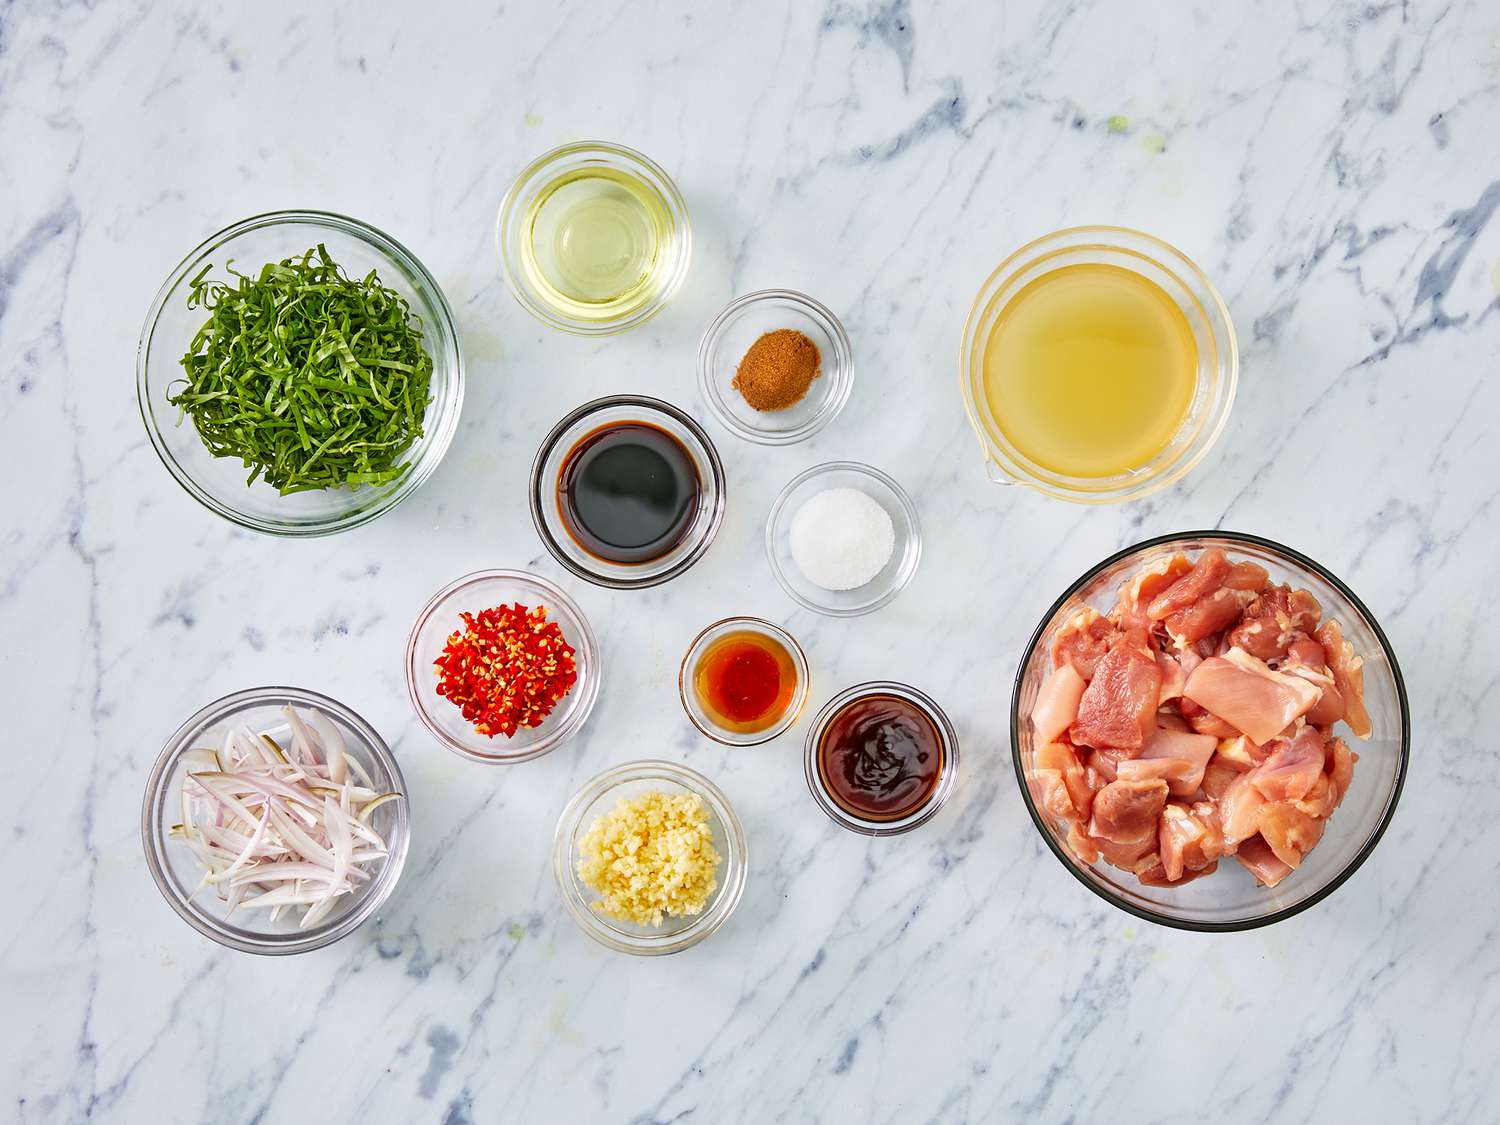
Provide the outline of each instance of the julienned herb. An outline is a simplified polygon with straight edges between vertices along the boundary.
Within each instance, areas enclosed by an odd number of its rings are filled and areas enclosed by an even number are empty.
[[[238,457],[251,472],[247,484],[261,477],[285,494],[309,490],[390,483],[410,467],[397,462],[421,435],[433,364],[423,344],[420,322],[400,295],[382,284],[373,270],[361,280],[349,279],[321,244],[300,256],[265,265],[255,278],[226,266],[238,284],[206,280],[210,265],[190,281],[189,307],[211,311],[181,362],[187,374],[167,400],[192,418],[205,445],[215,456]]]

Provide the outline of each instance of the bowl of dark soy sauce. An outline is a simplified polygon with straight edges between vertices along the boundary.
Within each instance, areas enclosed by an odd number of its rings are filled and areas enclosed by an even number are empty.
[[[547,550],[572,573],[598,585],[619,589],[651,587],[666,582],[688,569],[707,551],[722,521],[725,504],[725,478],[722,463],[712,441],[698,423],[673,404],[645,396],[617,395],[586,402],[558,422],[543,440],[533,464],[530,493],[533,522]]]

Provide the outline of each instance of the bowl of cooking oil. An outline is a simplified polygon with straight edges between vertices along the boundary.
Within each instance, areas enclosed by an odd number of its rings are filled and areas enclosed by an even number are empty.
[[[1070,501],[1098,504],[1135,500],[1173,484],[1202,461],[1225,427],[1236,393],[1239,365],[1235,332],[1226,306],[1204,273],[1178,249],[1152,236],[1124,228],[1091,225],[1058,231],[1033,241],[1007,258],[982,286],[965,325],[960,361],[962,389],[969,417],[982,446],[988,475],[998,483],[1022,485]]]
[[[691,227],[682,195],[666,172],[649,158],[624,146],[602,142],[579,142],[558,147],[537,158],[518,175],[501,204],[495,236],[506,282],[519,304],[547,324],[579,335],[607,335],[638,326],[659,311],[681,286],[691,257]]]

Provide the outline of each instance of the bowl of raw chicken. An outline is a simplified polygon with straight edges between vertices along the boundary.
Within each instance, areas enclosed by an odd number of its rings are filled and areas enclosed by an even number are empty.
[[[1346,584],[1315,561],[1281,544],[1246,534],[1217,531],[1164,536],[1132,546],[1100,562],[1071,585],[1043,617],[1020,664],[1012,706],[1012,745],[1024,802],[1049,848],[1084,885],[1117,907],[1154,923],[1200,931],[1239,931],[1276,922],[1315,905],[1343,884],[1370,856],[1395,813],[1409,756],[1409,708],[1397,659],[1376,620]]]

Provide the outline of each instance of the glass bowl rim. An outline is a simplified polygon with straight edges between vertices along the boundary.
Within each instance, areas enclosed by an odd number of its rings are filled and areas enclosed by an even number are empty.
[[[958,373],[966,417],[987,465],[996,465],[1009,483],[1030,489],[1048,497],[1085,505],[1126,504],[1155,494],[1177,483],[1199,466],[1217,444],[1227,426],[1237,395],[1241,365],[1236,328],[1223,296],[1197,262],[1171,242],[1137,228],[1107,224],[1078,224],[1042,233],[1008,254],[980,285],[966,315],[960,342]],[[1138,240],[1184,268],[1209,296],[1204,312],[1215,314],[1223,321],[1225,337],[1221,342],[1227,383],[1221,416],[1210,419],[1199,448],[1186,450],[1187,455],[1173,462],[1136,490],[1127,479],[1105,489],[1075,489],[1064,481],[1038,478],[1022,470],[1012,471],[1007,453],[998,461],[993,443],[978,420],[974,400],[971,355],[981,309],[988,307],[1001,284],[1050,244],[1084,236],[1098,236],[1100,243],[1108,248],[1130,250],[1124,240]],[[1165,270],[1165,261],[1152,259]],[[1071,248],[1063,244],[1058,251]]]
[[[553,874],[568,913],[583,932],[611,950],[641,956],[664,956],[690,948],[718,931],[733,914],[743,896],[748,877],[749,855],[743,826],[733,806],[722,790],[704,775],[688,766],[661,759],[639,759],[615,765],[591,777],[570,797],[557,818],[553,844]],[[666,779],[703,797],[720,824],[738,862],[731,870],[722,870],[723,880],[709,908],[677,934],[654,945],[637,945],[606,930],[589,906],[576,891],[577,875],[569,866],[574,837],[582,827],[582,812],[623,783]]]
[[[171,270],[148,309],[137,346],[136,371],[137,406],[152,447],[176,483],[204,507],[234,524],[252,531],[287,538],[315,538],[339,533],[368,523],[394,509],[428,479],[442,461],[456,432],[464,397],[464,361],[456,320],[446,295],[428,269],[404,244],[375,226],[341,213],[310,208],[293,208],[260,213],[234,222],[202,240]],[[451,342],[454,358],[451,375],[451,389],[445,399],[435,395],[429,409],[438,409],[433,441],[383,501],[361,510],[303,526],[289,527],[248,515],[212,497],[170,453],[148,403],[148,353],[161,316],[172,295],[198,261],[231,239],[259,229],[299,223],[328,228],[355,238],[409,270],[428,291],[440,317],[433,330]]]
[[[424,728],[445,748],[468,760],[487,765],[512,765],[536,759],[555,749],[582,729],[596,704],[601,681],[599,645],[591,623],[577,603],[559,586],[543,576],[513,569],[493,568],[471,572],[451,580],[432,595],[418,612],[408,636],[403,669],[410,702]],[[512,754],[481,754],[457,741],[432,720],[418,685],[415,662],[418,638],[441,604],[456,593],[488,581],[507,581],[531,589],[543,600],[559,605],[576,619],[581,626],[579,638],[572,638],[575,650],[582,649],[584,660],[579,662],[581,671],[574,690],[580,693],[568,717],[551,732]]]
[[[844,618],[863,616],[882,608],[894,600],[910,582],[919,566],[923,550],[923,541],[919,516],[915,505],[906,491],[893,477],[878,468],[862,462],[843,460],[824,462],[810,467],[797,474],[780,490],[773,502],[766,519],[764,540],[771,571],[781,589],[800,606],[825,616]],[[906,555],[910,556],[909,564],[903,557],[899,579],[879,598],[867,604],[851,608],[832,607],[812,601],[795,589],[776,558],[776,535],[777,519],[792,494],[797,488],[818,476],[825,475],[837,471],[845,471],[873,478],[885,486],[897,500],[912,530],[908,541]]]
[[[257,955],[276,956],[300,954],[328,946],[356,930],[387,902],[403,871],[410,847],[410,791],[397,759],[379,732],[352,708],[320,692],[293,686],[267,685],[237,690],[203,705],[174,729],[155,758],[144,788],[141,813],[141,836],[147,867],[159,892],[172,908],[193,930],[226,948]],[[390,853],[366,896],[325,930],[315,930],[303,939],[283,942],[268,938],[248,940],[221,927],[215,919],[200,916],[177,894],[165,875],[167,860],[154,812],[164,798],[164,790],[181,755],[192,748],[186,744],[189,733],[250,707],[278,703],[311,706],[344,723],[364,740],[370,753],[390,775],[396,792],[400,793],[401,832],[393,834]]]
[[[851,685],[830,698],[812,719],[804,745],[804,777],[815,802],[828,817],[842,828],[865,836],[883,838],[903,835],[929,822],[949,800],[956,785],[961,756],[957,731],[941,706],[921,689],[896,681],[874,680]],[[825,789],[816,759],[819,744],[828,725],[846,706],[862,697],[879,694],[894,695],[914,705],[931,720],[944,740],[948,756],[942,776],[927,802],[905,818],[888,822],[862,821],[839,805]]]
[[[614,335],[635,328],[655,317],[678,292],[688,272],[692,255],[692,224],[686,202],[674,179],[658,163],[639,150],[614,142],[598,140],[577,140],[552,147],[532,159],[514,177],[502,197],[495,220],[495,246],[505,284],[514,299],[532,316],[550,327],[578,336],[593,337]],[[525,190],[545,169],[570,157],[591,153],[611,158],[637,171],[645,170],[647,180],[662,193],[677,223],[681,249],[673,273],[652,301],[620,319],[602,322],[586,322],[560,316],[535,299],[527,286],[514,276],[509,261],[507,227]]]
[[[1158,535],[1117,550],[1085,571],[1045,610],[1025,647],[1013,683],[1010,716],[1012,763],[1024,805],[1047,846],[1072,877],[1104,901],[1144,921],[1176,929],[1204,933],[1246,932],[1286,920],[1324,901],[1352,877],[1374,851],[1395,815],[1408,773],[1411,738],[1409,704],[1404,679],[1392,645],[1374,615],[1348,585],[1317,561],[1278,541],[1250,533],[1220,530],[1197,530]],[[1261,547],[1280,554],[1329,583],[1362,615],[1381,647],[1390,668],[1400,715],[1400,740],[1396,781],[1382,818],[1356,855],[1323,887],[1297,904],[1257,917],[1229,922],[1206,922],[1172,917],[1128,902],[1086,878],[1062,848],[1036,808],[1029,789],[1020,750],[1019,695],[1025,674],[1048,624],[1069,599],[1105,569],[1139,552],[1186,540],[1219,539]]]
[[[533,525],[547,550],[555,560],[572,574],[594,585],[612,589],[644,589],[659,585],[679,576],[702,558],[717,537],[727,504],[727,478],[721,457],[705,429],[684,410],[664,400],[647,395],[626,393],[599,397],[586,402],[571,410],[551,428],[540,443],[531,469],[528,499]],[[565,552],[547,526],[541,497],[542,472],[549,456],[567,431],[588,416],[615,407],[632,407],[663,414],[687,430],[706,452],[710,472],[705,485],[712,484],[713,512],[700,540],[674,564],[659,573],[635,579],[599,573],[588,569]]]
[[[697,373],[700,393],[717,422],[740,438],[764,445],[776,446],[793,444],[808,439],[826,427],[842,410],[852,393],[854,366],[852,345],[842,322],[826,305],[807,294],[787,288],[768,288],[747,293],[730,301],[712,320],[700,340],[697,356]],[[821,377],[834,379],[823,403],[815,414],[801,425],[785,431],[766,431],[750,427],[730,412],[713,390],[710,359],[725,331],[746,311],[762,302],[780,300],[801,308],[810,320],[820,323],[834,344],[835,368]]]
[[[762,745],[778,737],[795,725],[810,696],[811,684],[810,668],[803,647],[787,629],[766,619],[749,615],[736,615],[717,620],[700,630],[687,647],[679,666],[678,683],[680,700],[689,720],[700,733],[719,744],[736,748],[744,748]],[[741,734],[701,722],[688,704],[689,662],[711,635],[738,626],[742,631],[762,633],[783,644],[800,679],[784,715],[765,730]]]

